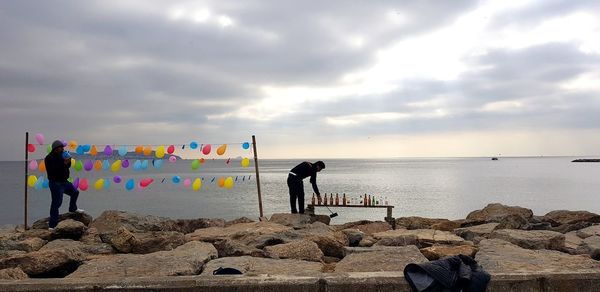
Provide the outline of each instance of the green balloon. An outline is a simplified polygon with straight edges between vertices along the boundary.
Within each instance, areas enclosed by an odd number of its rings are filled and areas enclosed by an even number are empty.
[[[74,167],[76,171],[79,171],[83,169],[83,162],[82,164],[81,160],[78,160],[75,165]]]
[[[47,153],[50,153],[52,150],[51,145],[50,143],[47,147]]]
[[[69,181],[71,183],[73,183],[73,179],[74,178],[70,177],[66,180]]]
[[[198,159],[194,159],[191,164],[191,168],[194,170],[198,168],[200,164]]]

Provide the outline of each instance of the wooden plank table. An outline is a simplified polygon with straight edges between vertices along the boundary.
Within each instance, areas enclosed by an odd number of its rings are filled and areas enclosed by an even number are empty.
[[[386,208],[387,212],[387,216],[383,219],[387,222],[391,224],[394,229],[395,227],[395,218],[393,218],[393,214],[392,213],[394,206],[392,205],[373,205],[369,206],[359,205],[322,205],[324,204],[318,205],[308,204],[306,209],[307,213],[312,214],[314,214],[315,207],[341,208]]]

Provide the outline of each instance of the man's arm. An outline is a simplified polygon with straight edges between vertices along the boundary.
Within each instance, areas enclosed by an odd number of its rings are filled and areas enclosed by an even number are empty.
[[[311,182],[314,191],[317,195],[318,196],[320,197],[320,193],[316,182],[316,173],[315,173],[311,176],[310,180],[310,184]]]

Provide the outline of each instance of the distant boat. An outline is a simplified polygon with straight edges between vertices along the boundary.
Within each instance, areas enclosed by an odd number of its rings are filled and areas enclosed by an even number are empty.
[[[576,159],[571,162],[600,162],[600,159]]]
[[[491,160],[498,160],[498,158],[496,157],[492,157]]]

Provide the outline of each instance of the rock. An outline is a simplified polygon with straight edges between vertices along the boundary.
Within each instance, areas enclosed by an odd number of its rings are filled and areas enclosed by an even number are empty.
[[[367,252],[354,252],[349,254],[336,265],[335,272],[339,273],[344,272],[368,272],[391,271],[397,271],[402,272],[407,264],[412,263],[423,263],[428,261],[420,252],[416,246],[410,245],[412,246],[407,246],[388,248],[384,250],[378,250]]]
[[[594,225],[576,231],[577,236],[578,236],[581,238],[586,238],[592,236],[600,236],[600,225]]]
[[[446,219],[431,218],[415,217],[403,217],[396,219],[396,228],[399,228],[400,225],[410,230],[415,229],[433,229],[447,231],[451,231],[456,228],[460,228],[460,224]]]
[[[368,235],[364,237],[363,238],[359,243],[359,247],[370,247],[374,245],[377,241],[376,239],[369,235]]]
[[[52,232],[47,229],[30,229],[23,232],[23,236],[30,238],[40,238],[44,240],[49,240],[53,239],[53,232]]]
[[[100,236],[103,242],[111,244],[118,252],[125,253],[129,253],[132,251],[135,240],[133,233],[126,228],[121,226],[117,229],[115,234],[108,233]]]
[[[419,229],[411,230],[397,229],[373,234],[373,238],[381,240],[385,238],[392,238],[396,242],[409,242],[414,241],[416,236],[417,245],[421,247],[426,247],[435,244],[460,244],[464,242],[464,239],[449,232],[430,229]]]
[[[484,209],[474,211],[468,214],[467,220],[477,221],[494,222],[499,222],[506,217],[513,214],[519,215],[528,220],[532,218],[533,214],[532,210],[526,208],[515,206],[507,206],[497,203],[492,204],[488,204]]]
[[[117,250],[124,253],[132,253],[143,254],[152,253],[158,251],[171,250],[185,243],[185,238],[183,234],[175,231],[138,232],[133,233],[128,231],[125,227],[120,227],[115,234],[108,234],[102,235],[103,241],[109,243]]]
[[[476,246],[470,245],[461,245],[457,246],[441,245],[436,245],[429,247],[420,249],[420,252],[429,260],[436,260],[448,256],[453,256],[461,254],[469,256],[474,257],[478,250]]]
[[[246,217],[241,217],[230,221],[226,221],[224,227],[228,227],[232,225],[243,223],[254,223],[255,221],[250,219]]]
[[[329,236],[313,235],[315,236],[309,236],[305,238],[305,239],[316,243],[318,247],[322,252],[325,256],[327,256],[339,258],[343,258],[345,255],[345,250],[344,245],[334,238]]]
[[[234,240],[226,239],[228,240],[217,241],[214,245],[218,252],[219,258],[223,257],[240,256],[244,256],[246,255],[258,257],[264,257],[264,254],[262,250],[248,246],[238,241]]]
[[[326,264],[334,264],[340,261],[341,261],[341,259],[337,257],[325,256],[323,258],[323,262]],[[330,271],[333,272],[333,271],[334,270]]]
[[[561,233],[551,231],[537,230],[530,231],[520,230],[502,229],[504,230],[497,230],[492,233],[489,238],[500,239],[510,242],[523,248],[532,249],[547,249],[560,250],[564,248],[565,244],[565,236]]]
[[[192,233],[185,235],[186,241],[197,241],[214,242],[227,239],[236,239],[245,238],[245,240],[251,240],[252,238],[256,238],[262,235],[279,233],[293,230],[294,228],[267,221],[266,222],[260,221],[262,222],[246,223],[237,224],[222,228],[220,227],[211,227],[197,230]]]
[[[578,250],[579,245],[580,246],[583,241],[580,237],[577,236],[576,231],[572,231],[565,234],[565,246],[563,251],[564,251],[570,254],[575,254],[586,253],[584,252],[579,252]]]
[[[479,246],[479,250],[476,255],[475,259],[488,273],[529,273],[533,272],[540,273],[560,273],[565,271],[574,272],[597,272],[600,267],[600,263],[588,257],[577,255],[571,255],[556,251],[550,250],[534,250],[524,249],[518,246],[500,239],[485,239],[480,242]]]
[[[0,269],[19,267],[30,276],[43,277],[63,277],[74,270],[85,258],[85,254],[79,250],[69,249],[54,249],[50,250],[41,250],[9,257],[0,260]]]
[[[527,219],[522,216],[518,214],[510,214],[500,219],[499,224],[496,228],[497,229],[520,229],[528,224],[529,222]]]
[[[0,259],[2,259],[18,255],[22,255],[27,253],[27,252],[19,250],[10,250],[4,251],[0,250]]]
[[[371,246],[398,246],[417,245],[418,243],[418,239],[416,235],[412,234],[410,235],[395,237],[385,237],[380,239]]]
[[[357,229],[366,234],[371,235],[375,233],[387,231],[392,230],[392,226],[389,223],[380,221],[374,222],[366,220],[360,221],[347,223],[337,227],[337,230],[350,229],[348,228]]]
[[[212,244],[208,243],[193,241],[195,242],[189,242],[170,251],[161,251],[148,254],[119,254],[106,256],[91,260],[86,262],[82,265],[74,272],[67,277],[69,278],[99,278],[122,277],[146,277],[169,276],[196,275],[200,273],[205,263],[212,259],[217,258],[217,251]]]
[[[323,224],[329,225],[331,221],[331,219],[329,216],[325,215],[312,215],[314,216],[310,216],[311,223],[318,222],[325,223]]]
[[[265,247],[289,242],[286,234],[284,233],[275,233],[273,234],[266,234],[255,236],[250,236],[245,238],[239,239],[242,244],[262,250]]]
[[[84,243],[79,241],[75,241],[70,239],[57,239],[50,242],[43,246],[40,250],[44,251],[51,250],[67,250],[71,252],[81,253],[93,255],[99,255],[114,254],[115,251],[110,244],[104,243]]]
[[[592,258],[596,260],[600,260],[600,236],[591,236],[582,240],[581,244],[578,246],[577,251],[578,253],[582,253],[589,254]]]
[[[582,222],[600,223],[600,215],[586,211],[578,211],[560,210],[556,210],[550,212],[543,216],[542,220],[546,222],[550,222],[553,226],[557,226],[565,224],[572,224]]]
[[[301,276],[320,276],[323,268],[322,263],[290,259],[280,259],[262,258],[246,256],[240,257],[229,257],[216,259],[207,263],[202,275],[205,276],[213,277],[213,271],[221,267],[228,267],[237,269],[248,276],[252,276],[264,274],[272,275]]]
[[[550,230],[562,233],[566,233],[572,231],[583,229],[588,227],[593,226],[594,223],[582,221],[577,223],[569,224],[563,224],[556,227],[551,227]]]
[[[83,234],[87,228],[82,222],[71,219],[65,219],[67,220],[60,221],[56,227],[53,234],[53,238],[65,238],[77,240],[80,239]]]
[[[549,222],[531,223],[531,222],[521,227],[521,229],[528,230],[551,230],[552,228],[551,224]]]
[[[472,240],[477,237],[486,237],[494,231],[500,223],[488,223],[486,224],[476,225],[468,227],[459,228],[454,230],[455,234],[467,240]]]
[[[40,238],[34,237],[29,238],[25,238],[21,240],[4,240],[0,241],[0,250],[6,251],[11,250],[18,250],[28,252],[36,251],[40,249],[47,241]]]
[[[345,229],[341,231],[343,232],[346,236],[348,240],[348,245],[353,247],[358,246],[361,240],[362,240],[365,235],[366,234],[357,229],[351,228],[353,229]]]
[[[80,239],[81,242],[88,243],[102,243],[102,241],[97,229],[95,227],[91,227],[86,230]]]
[[[284,259],[288,258],[320,262],[324,255],[316,243],[306,240],[300,240],[289,243],[265,247],[264,250],[265,254],[267,257]]]
[[[28,275],[21,270],[21,269],[17,267],[18,268],[13,268],[1,269],[0,272],[0,280],[18,280],[27,279]]]
[[[307,214],[297,214],[281,213],[273,214],[269,220],[269,222],[275,223],[296,228],[302,228],[303,226],[311,223],[311,217]]]
[[[59,216],[59,223],[64,220],[71,219],[83,223],[86,227],[89,226],[93,219],[93,217],[86,213],[71,212],[67,213],[61,214]],[[31,227],[33,229],[48,229],[49,217],[48,217],[35,221]]]
[[[225,227],[225,219],[220,219],[199,218],[195,219],[187,219],[167,220],[163,231],[174,231],[179,232],[185,234],[193,232],[198,229],[204,228],[215,227]],[[174,222],[174,228],[170,230],[170,222]]]

